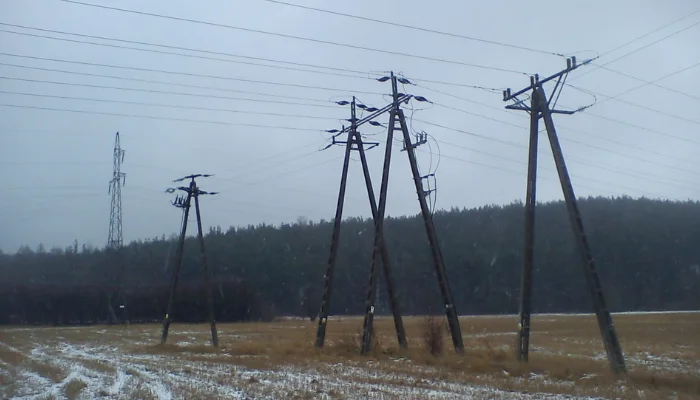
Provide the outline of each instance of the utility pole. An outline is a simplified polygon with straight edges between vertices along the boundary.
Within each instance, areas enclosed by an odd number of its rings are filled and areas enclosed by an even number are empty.
[[[342,101],[336,103],[342,106],[351,105],[350,129],[347,128],[348,136],[345,142],[335,140],[338,136],[347,130],[343,127],[343,131],[331,130],[330,133],[336,133],[331,144],[325,148],[341,143],[346,145],[344,162],[341,177],[341,181],[331,244],[331,252],[328,263],[327,271],[324,277],[324,289],[316,340],[316,346],[320,348],[324,345],[332,286],[338,247],[341,221],[345,195],[350,156],[350,151],[355,150],[359,153],[369,201],[375,226],[379,217],[379,213],[366,158],[365,151],[380,145],[374,142],[364,143],[360,134],[357,130],[358,125],[369,123],[376,126],[380,125],[368,117],[358,120],[356,116],[356,108],[360,108],[368,112],[373,112],[375,117],[389,110],[388,106],[380,110],[357,103],[354,96],[352,102]],[[389,295],[389,301],[393,316],[398,341],[401,348],[407,348],[404,327],[396,296],[388,253],[383,240],[373,250],[373,269],[375,264],[374,260],[378,253],[382,263]],[[380,205],[383,198],[380,193]],[[370,145],[366,150],[365,144]]]
[[[109,183],[109,187],[108,192],[111,196],[110,219],[107,247],[108,254],[114,254],[116,257],[110,257],[108,265],[112,264],[112,260],[116,261],[117,267],[117,275],[116,280],[117,288],[116,293],[120,303],[120,307],[123,311],[122,316],[123,321],[128,321],[124,289],[125,271],[125,263],[123,249],[122,220],[122,204],[121,197],[122,187],[125,183],[126,174],[121,171],[121,165],[124,160],[125,151],[120,147],[120,136],[118,131],[115,136],[115,142],[113,152],[113,171],[112,178]],[[112,300],[113,292],[107,294],[110,317],[112,322],[116,322],[118,318],[115,313],[112,304]]]
[[[424,189],[422,181],[424,177],[420,175],[417,164],[415,153],[415,149],[416,145],[412,144],[411,139],[403,110],[399,109],[398,112],[399,120],[403,133],[404,143],[408,157],[427,235],[442,297],[449,328],[455,351],[460,354],[464,353],[464,345],[460,326],[444,263],[437,237],[431,213],[426,200],[427,193]]]
[[[544,122],[572,227],[582,263],[584,275],[590,292],[599,327],[611,369],[616,373],[622,373],[626,371],[625,361],[612,319],[606,304],[596,267],[584,229],[575,195],[553,121],[552,114],[561,114],[570,115],[577,112],[552,109],[556,104],[549,106],[558,89],[562,90],[563,82],[571,71],[590,62],[590,60],[577,65],[576,57],[567,59],[567,68],[542,80],[536,75],[531,78],[529,86],[515,93],[508,89],[503,94],[503,101],[515,100],[515,104],[506,106],[507,109],[530,112],[530,129],[528,175],[525,214],[525,243],[524,260],[522,269],[517,358],[527,363],[529,345],[533,267],[534,259],[534,227],[535,217],[538,120],[541,118]],[[557,79],[552,95],[548,101],[543,84]],[[528,108],[516,97],[529,91],[531,95],[531,103]]]
[[[361,353],[365,354],[371,350],[373,331],[373,322],[376,306],[378,283],[377,264],[381,256],[389,293],[389,299],[401,348],[406,348],[405,335],[397,301],[385,246],[383,226],[393,137],[393,132],[398,129],[402,132],[416,188],[442,294],[455,350],[461,354],[464,350],[461,332],[433,224],[426,200],[421,177],[418,170],[414,150],[420,143],[412,144],[404,114],[399,105],[410,100],[428,101],[422,97],[398,93],[397,83],[410,84],[406,78],[397,78],[392,72],[389,76],[378,78],[380,82],[392,81],[392,103],[380,109],[356,106],[373,113],[359,120],[352,114],[350,127],[339,130],[328,130],[334,134],[332,144],[347,143],[340,193],[331,247],[331,255],[325,279],[325,287],[316,342],[317,347],[322,347],[328,315],[328,301],[330,297],[333,272],[336,257],[340,218],[342,214],[342,198],[345,192],[346,177],[349,159],[349,148],[355,136],[355,143],[361,143],[361,138],[357,131],[358,127],[366,123],[376,126],[383,125],[372,120],[389,111],[389,123],[387,131],[387,147],[385,151],[384,164],[380,192],[379,205],[375,206],[363,149],[360,153],[373,211],[375,230],[370,276],[366,299],[365,316],[363,327]],[[347,142],[337,142],[335,138],[344,133],[348,134]],[[337,102],[341,105],[345,105],[349,102]]]
[[[379,278],[377,268],[380,252],[386,251],[384,240],[384,220],[389,177],[389,173],[396,113],[398,96],[398,92],[394,90],[392,100],[392,107],[389,112],[390,116],[386,142],[378,207],[373,206],[374,232],[374,237],[370,275],[366,299],[365,316],[363,323],[361,354],[366,354],[371,350],[373,333],[373,322],[375,311]],[[398,307],[393,288],[393,281],[386,280],[392,299],[392,310]],[[406,348],[405,334],[401,325],[401,334],[399,334],[399,341],[402,348]],[[389,274],[388,260],[384,260],[383,264],[388,278]],[[392,85],[396,86],[396,78],[392,75]],[[355,109],[353,104],[352,111],[354,120]],[[395,322],[398,317],[395,313]],[[356,131],[355,126],[351,130]],[[402,318],[399,313],[398,319]],[[397,335],[399,330],[397,324]]]
[[[187,197],[177,196],[172,204],[176,207],[183,209],[184,214],[176,256],[176,260],[175,269],[166,312],[163,324],[163,329],[161,339],[161,345],[166,343],[170,325],[173,305],[178,283],[180,270],[181,269],[185,238],[192,198],[194,198],[198,232],[198,239],[200,247],[200,257],[204,273],[204,282],[208,311],[207,319],[210,326],[213,346],[218,347],[218,335],[216,326],[212,291],[210,281],[210,274],[205,249],[201,220],[201,216],[199,202],[199,196],[204,195],[214,195],[218,192],[207,192],[200,189],[196,183],[195,178],[213,176],[208,174],[193,174],[173,181],[179,182],[190,179],[189,187],[182,186],[175,188],[167,188],[166,193],[173,193],[177,190],[187,193]]]

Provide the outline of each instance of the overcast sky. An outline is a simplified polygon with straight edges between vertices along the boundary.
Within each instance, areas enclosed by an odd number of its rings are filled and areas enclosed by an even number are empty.
[[[292,222],[300,216],[315,220],[334,218],[344,148],[337,146],[321,152],[328,137],[322,130],[338,128],[350,110],[330,102],[358,97],[364,105],[385,106],[391,85],[373,80],[377,72],[395,70],[419,85],[400,89],[429,99],[436,104],[414,103],[412,130],[431,134],[430,144],[417,149],[421,173],[437,172],[437,208],[503,204],[524,198],[529,124],[526,113],[505,110],[500,91],[479,90],[467,86],[520,89],[529,83],[528,74],[549,75],[565,67],[565,59],[546,52],[586,59],[603,54],[593,65],[572,72],[557,105],[565,109],[600,103],[573,116],[556,115],[555,120],[577,195],[625,195],[697,200],[700,194],[700,171],[697,166],[700,95],[700,4],[691,0],[652,1],[643,0],[567,2],[465,1],[355,1],[287,0],[294,3],[514,45],[509,47],[370,22],[266,1],[84,0],[96,4],[458,62],[441,62],[100,8],[54,0],[1,0],[0,35],[0,177],[5,190],[0,191],[0,250],[14,252],[22,245],[65,246],[75,240],[101,247],[107,242],[114,135],[119,130],[126,154],[122,170],[127,174],[123,192],[124,242],[176,232],[182,212],[170,205],[173,195],[162,193],[174,179],[189,173],[211,173],[217,176],[200,180],[201,187],[221,194],[201,200],[204,225],[225,228],[250,224]],[[419,209],[405,152],[395,143],[386,214],[394,216],[418,213]],[[353,154],[344,216],[370,216],[369,208],[357,154]],[[547,140],[540,141],[538,201],[562,199]],[[368,152],[374,187],[379,189],[383,146]],[[33,28],[147,43],[143,45],[28,29]],[[387,132],[380,128],[364,127],[367,138],[382,141]],[[333,70],[242,58],[233,55],[337,68]],[[615,48],[686,16],[673,24],[609,53]],[[90,112],[85,113],[14,107],[10,105]],[[248,82],[222,78],[275,82],[294,86]],[[249,112],[289,114],[294,117],[253,114]],[[321,71],[317,73],[250,64]],[[193,49],[201,52],[155,46],[151,44]],[[264,125],[298,130],[235,125]],[[124,69],[83,64],[109,64]]]

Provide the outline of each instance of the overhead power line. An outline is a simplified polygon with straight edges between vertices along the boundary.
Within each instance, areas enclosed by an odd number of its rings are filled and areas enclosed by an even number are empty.
[[[620,60],[640,51],[685,31],[694,27],[700,25],[700,21],[695,23],[682,29],[676,31],[657,40],[622,55],[604,63],[600,65],[594,64],[595,68],[589,70],[578,75],[573,79],[570,80],[578,79],[603,67]]]
[[[653,30],[635,38],[616,47],[606,51],[598,56],[602,57],[608,54],[616,51],[631,44],[655,33],[669,26],[686,19],[696,14],[700,13],[700,9],[697,10],[663,25]]]
[[[145,52],[178,56],[190,58],[196,58],[224,62],[276,68],[287,70],[353,78],[365,80],[374,79],[368,75],[380,76],[384,73],[357,70],[281,60],[257,57],[185,47],[160,44],[149,42],[137,41],[101,36],[54,30],[0,22],[0,25],[72,36],[134,44],[208,54],[221,55],[229,57],[258,60],[291,65],[345,72],[359,75],[352,75],[306,69],[285,67],[272,65],[238,61],[220,58],[199,56],[188,54],[161,51],[139,48],[63,38],[5,30],[0,31],[13,34],[75,43],[109,47]],[[489,88],[481,86],[461,83],[440,81],[411,77],[411,79],[423,82],[500,92],[503,88]]]
[[[7,103],[0,103],[0,107],[8,107],[24,109],[30,109],[48,111],[75,113],[125,117],[150,119],[199,123],[223,125],[236,126],[241,126],[261,128],[306,131],[321,132],[321,129],[302,128],[282,126],[276,126],[252,124],[236,123],[223,121],[201,120],[180,118],[162,117],[139,114],[131,114],[104,112],[59,108],[55,108],[34,106],[22,105]]]
[[[233,80],[236,81],[252,83],[273,85],[293,87],[303,88],[310,89],[327,90],[338,91],[349,91],[346,89],[341,89],[322,87],[307,85],[302,85],[290,83],[264,81],[248,79],[228,77],[223,79]],[[372,94],[376,94],[381,95],[381,93],[374,92],[370,92],[354,91],[357,93]],[[154,70],[151,72],[158,72],[167,73],[166,71],[160,70]],[[0,32],[8,32],[8,31],[0,29]],[[144,71],[149,71],[146,69],[139,69]],[[104,64],[101,66],[108,66],[110,65]],[[189,74],[193,76],[196,76],[196,74]],[[110,45],[103,44],[102,45],[108,46]],[[137,69],[139,68],[129,68],[132,69]],[[185,73],[177,73],[180,74],[187,74]],[[96,66],[100,64],[95,63]],[[211,78],[213,76],[206,76]]]
[[[502,171],[518,175],[522,175],[522,173],[511,169],[467,159],[441,154],[442,157],[494,170]],[[593,182],[625,189],[644,194],[659,197],[665,197],[654,193],[621,185],[615,183],[603,181],[574,174],[570,176],[589,182]],[[503,159],[520,164],[524,163],[521,161],[506,157],[495,155],[495,154],[477,150],[459,145],[454,145],[456,146],[490,156],[494,156],[498,158]],[[577,184],[577,186],[596,191],[602,191],[614,194],[616,193],[606,190],[597,189],[590,186]],[[542,177],[539,179],[543,179],[558,182],[558,179],[549,177]],[[554,173],[557,171],[547,168],[541,168],[546,171]],[[439,142],[451,145],[455,144],[443,141]],[[416,149],[417,152],[428,153],[428,152]],[[385,143],[381,139],[379,142]],[[608,169],[611,171],[616,172],[616,171]]]
[[[570,138],[560,138],[564,142],[569,142],[603,151],[623,157],[641,161],[647,164],[664,167],[691,174],[700,175],[698,172],[691,170],[680,168],[674,165],[658,163],[648,159],[631,155],[608,149],[608,148],[593,145]],[[424,123],[431,126],[437,127],[472,136],[518,148],[526,148],[526,146],[521,144],[497,139],[490,136],[480,134],[452,127],[421,120],[413,118],[414,121]],[[562,127],[562,129],[585,134],[588,133],[578,130]],[[664,155],[663,153],[655,153],[653,154]],[[646,150],[642,148],[638,148],[641,150]]]
[[[698,100],[700,100],[700,97],[695,95],[657,84],[656,82],[663,80],[670,77],[700,66],[700,62],[681,69],[653,80],[649,81],[636,77],[632,75],[609,68],[605,66],[599,66],[601,68],[619,75],[627,77],[643,83],[643,84],[635,87],[611,97],[612,99],[649,85],[674,93]],[[598,102],[598,104],[611,99],[609,97]]]
[[[274,85],[307,88],[322,90],[341,91],[346,91],[342,89],[314,86],[300,85],[285,83],[253,80],[223,76],[211,75],[156,69],[143,68],[109,64],[86,62],[70,60],[19,55],[0,52],[0,55],[23,58],[73,64],[119,69],[175,75],[205,78],[221,80],[236,81]],[[377,92],[363,92],[366,94],[382,94]],[[23,67],[22,65],[8,64],[3,64],[12,66]]]
[[[287,114],[267,112],[248,111],[229,109],[223,109],[167,104],[140,102],[127,101],[104,99],[67,96],[19,92],[0,90],[0,93],[13,95],[28,96],[44,98],[53,98],[70,100],[74,100],[94,102],[102,102],[123,104],[160,107],[194,110],[205,111],[213,111],[234,113],[258,115],[275,116],[295,118],[317,119],[330,120],[338,120],[339,118],[316,116],[292,114]]]
[[[413,118],[413,121],[423,123],[428,125],[445,129],[465,134],[471,136],[478,137],[487,140],[496,142],[514,147],[523,148],[524,146],[520,144],[512,142],[497,139],[490,136],[479,134],[464,130],[450,127],[443,125],[431,122]]]
[[[9,66],[19,68],[61,73],[74,75],[106,78],[129,81],[183,87],[226,92],[250,94],[269,97],[301,100],[328,103],[328,100],[323,100],[303,97],[280,95],[268,93],[230,89],[209,86],[193,85],[163,81],[133,78],[118,76],[71,71],[58,69],[45,68],[0,62],[0,65]],[[2,79],[21,80],[31,82],[59,84],[65,85],[80,86],[146,92],[183,95],[188,96],[206,97],[236,100],[246,100],[262,102],[273,102],[269,100],[249,99],[244,99],[232,97],[208,95],[182,92],[171,92],[148,89],[125,88],[109,86],[95,85],[30,79],[9,77],[0,77]],[[305,104],[309,106],[320,107],[335,107],[328,104]]]
[[[515,147],[523,149],[527,149],[526,145],[511,142],[503,141],[487,136],[474,133],[424,121],[414,119],[414,121],[425,123],[429,125],[478,137]],[[623,174],[641,179],[647,179],[649,176],[639,176],[639,174],[633,175],[621,168],[610,166],[601,165],[600,163],[590,163],[585,161],[572,159],[575,162],[579,164]],[[526,162],[472,148],[445,141],[441,140],[436,140],[441,143],[468,150],[496,158],[502,159],[520,164],[526,164]],[[563,141],[587,145],[587,144],[573,140],[564,139]],[[694,185],[694,183],[682,180],[676,181],[690,185]],[[673,185],[675,184],[656,180],[656,182]],[[659,165],[648,160],[647,163],[654,165]],[[686,172],[694,173],[691,170]],[[660,178],[666,179],[664,176]],[[648,180],[654,181],[652,178]],[[615,153],[614,151],[608,150],[609,151]]]
[[[685,185],[679,184],[667,181],[665,177],[657,176],[660,179],[654,179],[654,176],[644,175],[639,173],[629,172],[623,169],[613,166],[600,164],[599,162],[591,163],[570,157],[571,162],[627,176],[639,179],[685,189],[685,190],[696,191],[695,183],[681,180],[678,182],[687,184]],[[483,151],[454,143],[441,140],[435,140],[446,145],[455,147],[492,157],[515,163],[522,165],[527,165],[527,162],[522,160],[518,160],[500,155]],[[541,169],[551,172],[557,172],[554,170],[545,168]],[[521,146],[525,148],[527,146]]]
[[[67,3],[116,11],[158,18],[165,19],[223,28],[267,35],[291,39],[354,49],[401,56],[406,57],[469,67],[526,75],[528,73],[508,69],[469,63],[459,61],[399,52],[390,50],[386,50],[324,40],[267,31],[205,21],[154,13],[95,4],[82,2],[73,0],[58,0]]]
[[[338,73],[274,65],[273,65],[196,55],[174,52],[140,48],[111,44],[94,42],[83,40],[70,39],[24,32],[20,32],[4,29],[0,31],[12,34],[60,41],[131,50],[145,52],[170,55],[240,64],[273,68],[285,70],[313,73],[352,78],[367,79],[370,73],[361,71],[349,70],[344,69],[278,60],[246,56],[223,52],[217,52],[199,49],[159,44],[149,42],[135,41],[115,38],[39,28],[0,22],[0,25],[65,35],[134,44],[209,54],[220,55],[232,57],[266,61],[294,65],[307,66],[315,68],[343,71],[364,75],[365,76],[358,76]]]
[[[656,113],[668,116],[676,119],[695,124],[700,124],[700,121],[690,119],[677,115],[656,109],[636,103],[618,98],[614,96],[609,96],[598,92],[583,88],[579,87],[566,83],[565,85],[585,93],[589,93],[596,96],[601,96],[607,99],[612,99],[618,102],[639,108]]]
[[[272,3],[320,12],[335,15],[361,20],[409,29],[429,33],[457,38],[484,43],[533,52],[541,54],[550,55],[561,57],[565,57],[563,54],[557,53],[521,46],[501,42],[452,33],[414,26],[366,17],[344,13],[286,2],[275,0],[262,0]]]
[[[654,133],[670,138],[677,140],[695,144],[700,144],[700,140],[696,140],[671,134],[654,129],[615,119],[593,113],[587,111],[585,114],[592,116],[596,118],[602,119],[624,125],[634,128]]]
[[[581,130],[569,127],[561,124],[559,128],[577,133],[596,138],[623,146],[646,152],[655,155],[671,159],[675,161],[680,161],[694,164],[696,162],[671,155],[666,154],[653,150],[648,149],[629,143],[621,142],[610,138],[592,134]],[[489,105],[485,103],[473,100],[424,86],[422,88],[463,101],[494,109],[500,112],[525,118],[525,115],[508,113],[507,110]],[[433,103],[437,106],[441,106],[445,108],[457,111],[510,126],[516,127],[522,130],[521,126],[495,118],[489,117],[476,113],[466,111],[436,103]],[[611,121],[623,124],[627,123],[613,118],[605,117]],[[665,136],[673,135],[666,133],[658,133]],[[622,156],[628,156],[623,153],[615,153]],[[603,101],[598,101],[598,105]],[[658,132],[651,131],[653,134]],[[687,169],[682,171],[689,172]],[[685,139],[677,137],[681,140]],[[610,99],[604,99],[604,101]],[[452,128],[446,128],[453,130]]]

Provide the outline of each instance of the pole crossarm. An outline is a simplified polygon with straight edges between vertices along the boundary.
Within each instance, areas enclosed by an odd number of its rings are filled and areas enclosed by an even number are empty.
[[[374,333],[374,319],[379,287],[379,265],[383,266],[391,310],[393,314],[396,332],[400,347],[406,349],[407,345],[403,323],[399,308],[384,238],[384,221],[392,147],[394,143],[394,131],[400,132],[407,155],[426,230],[451,335],[456,353],[464,353],[464,347],[461,331],[432,219],[426,198],[432,190],[424,190],[422,180],[435,174],[421,176],[418,169],[415,153],[415,148],[427,142],[427,133],[417,134],[417,141],[413,144],[406,119],[400,104],[414,99],[420,102],[431,102],[424,97],[398,92],[397,83],[412,84],[405,78],[398,78],[392,71],[391,75],[376,79],[381,82],[392,81],[392,103],[378,109],[356,104],[356,100],[335,102],[340,106],[351,105],[350,126],[326,131],[334,134],[331,142],[326,149],[336,144],[346,144],[345,155],[331,241],[330,254],[324,279],[324,289],[316,338],[316,347],[320,348],[324,346],[338,245],[347,178],[350,150],[359,150],[374,222],[374,240],[371,261],[371,267],[365,302],[365,315],[362,332],[361,354],[367,354],[372,350]],[[360,125],[367,123],[374,126],[385,126],[373,119],[388,112],[389,118],[379,198],[377,202],[373,191],[365,155],[365,144],[379,145],[379,143],[363,143],[362,138],[357,129]],[[361,119],[356,119],[356,107],[373,113]],[[348,134],[346,141],[336,141],[336,137],[343,134]]]
[[[536,87],[555,79],[559,78],[580,67],[588,64],[594,60],[590,59],[578,64],[575,56],[567,59],[567,68],[550,76],[540,80],[539,75],[535,74],[531,79],[531,85],[512,94],[510,87],[503,91],[503,101],[508,101],[514,99],[518,96],[532,90]]]
[[[379,116],[389,111],[394,107],[394,102],[381,108],[369,115],[355,121],[354,122],[354,130],[365,124],[373,120]],[[341,135],[350,132],[353,128],[352,124],[348,127],[344,127],[340,130],[334,130],[336,129],[325,131],[334,134],[333,139]],[[395,102],[400,104],[400,103],[409,101],[413,96],[409,94],[401,94]],[[352,123],[353,121],[349,121]]]
[[[577,111],[567,111],[551,110],[550,105],[552,99],[548,99],[542,84],[558,78],[554,91],[563,87],[561,78],[566,79],[567,74],[575,69],[592,61],[588,60],[581,64],[577,64],[575,57],[567,59],[567,68],[542,80],[536,75],[530,78],[530,86],[513,94],[509,88],[503,92],[503,101],[516,100],[515,104],[504,107],[507,109],[525,111],[530,114],[530,133],[527,189],[525,211],[525,241],[521,280],[519,319],[517,341],[517,359],[526,363],[528,359],[531,325],[532,292],[534,263],[536,184],[538,136],[538,120],[543,119],[557,171],[578,252],[581,258],[582,271],[591,297],[599,328],[611,370],[616,373],[624,373],[626,369],[625,360],[610,313],[607,306],[588,239],[585,232],[576,198],[552,116],[554,114],[572,114]],[[524,102],[516,97],[530,91],[530,107],[525,107]]]
[[[177,251],[175,268],[161,335],[161,346],[166,343],[171,322],[172,313],[182,262],[185,238],[189,213],[191,206],[192,199],[194,198],[197,226],[197,233],[200,250],[200,259],[204,272],[204,284],[208,311],[207,318],[210,325],[213,346],[218,348],[219,342],[215,319],[215,315],[213,298],[210,281],[210,273],[205,250],[205,246],[202,226],[199,199],[199,195],[214,195],[218,192],[209,192],[201,190],[196,183],[195,178],[214,176],[211,174],[193,174],[175,180],[172,182],[180,182],[189,179],[190,181],[189,186],[181,186],[173,188],[166,188],[165,193],[174,193],[177,191],[182,191],[186,193],[186,197],[182,196],[176,196],[176,199],[171,204],[176,207],[182,208],[184,213]]]

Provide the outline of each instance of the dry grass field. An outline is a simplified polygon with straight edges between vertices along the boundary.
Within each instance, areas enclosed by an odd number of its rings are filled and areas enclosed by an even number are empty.
[[[453,353],[448,334],[444,332],[444,351],[435,357],[425,346],[426,317],[405,318],[410,350],[399,352],[390,317],[376,319],[377,338],[373,355],[359,356],[357,344],[362,322],[360,317],[331,318],[325,349],[318,351],[313,346],[316,324],[306,320],[282,320],[270,323],[219,324],[221,347],[217,350],[210,345],[208,326],[172,324],[168,346],[159,346],[160,325],[65,327],[0,327],[0,399],[274,399],[545,399],[570,398],[673,399],[700,398],[700,313],[641,313],[613,315],[630,370],[625,376],[616,377],[609,373],[595,318],[591,315],[534,315],[529,365],[514,361],[514,351],[516,320],[514,316],[460,317],[467,353],[461,357]]]

